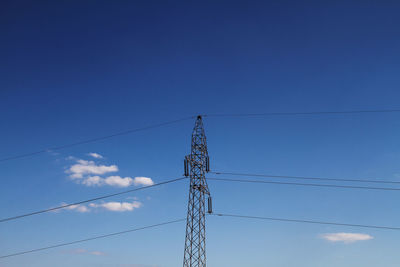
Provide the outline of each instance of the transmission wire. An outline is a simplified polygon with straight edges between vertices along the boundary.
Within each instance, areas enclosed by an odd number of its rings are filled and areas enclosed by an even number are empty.
[[[302,186],[323,187],[339,188],[354,189],[378,190],[395,191],[400,191],[400,188],[378,187],[353,186],[348,185],[344,185],[322,184],[302,183],[282,182],[268,181],[250,180],[240,179],[218,178],[208,177],[207,180],[211,180],[229,182],[234,182],[251,183],[272,184],[287,185]]]
[[[355,224],[341,223],[331,222],[321,221],[307,220],[293,219],[281,218],[269,217],[253,216],[243,215],[233,214],[214,213],[208,215],[211,216],[228,217],[245,218],[249,219],[268,220],[274,221],[291,222],[301,223],[318,224],[327,225],[344,226],[351,227],[370,228],[374,229],[393,230],[400,230],[400,227],[393,227],[381,226],[373,225]]]
[[[133,192],[150,188],[179,181],[188,178],[186,177],[183,177],[175,179],[169,180],[151,185],[133,189],[128,190],[116,193],[105,195],[94,198],[76,202],[75,203],[67,204],[51,208],[33,212],[25,214],[23,214],[11,217],[0,219],[0,223],[13,220],[20,219],[24,217],[26,217],[57,210],[65,208],[82,204],[112,197],[124,194]]]
[[[257,177],[274,178],[295,179],[306,180],[337,181],[350,182],[371,183],[396,184],[400,184],[400,181],[389,181],[379,180],[357,179],[352,179],[330,178],[316,177],[294,176],[275,175],[265,174],[256,174],[246,173],[226,172],[222,172],[219,171],[215,172],[209,172],[218,175],[223,175],[244,176],[250,176]]]
[[[178,220],[169,221],[157,224],[127,230],[108,234],[83,239],[70,242],[62,243],[45,247],[30,250],[18,252],[16,253],[5,255],[0,256],[0,259],[17,256],[30,253],[46,250],[59,247],[75,244],[104,238],[119,235],[146,229],[153,228],[169,224],[171,224],[179,222],[186,220],[187,219],[176,219]]]
[[[318,115],[341,114],[356,114],[379,113],[391,113],[400,112],[400,109],[384,109],[380,110],[364,110],[342,111],[324,111],[302,112],[278,112],[256,113],[223,113],[205,114],[202,116],[207,117],[251,117],[274,116],[281,116],[304,115]]]
[[[3,162],[11,160],[23,158],[36,155],[41,154],[48,152],[61,150],[67,148],[76,146],[84,144],[91,143],[119,136],[130,134],[132,133],[146,130],[160,127],[176,123],[195,118],[195,116],[186,117],[181,119],[179,119],[165,122],[144,127],[124,131],[104,136],[89,139],[72,143],[67,144],[48,148],[37,151],[21,154],[13,156],[9,156],[4,158],[0,158],[0,162]]]

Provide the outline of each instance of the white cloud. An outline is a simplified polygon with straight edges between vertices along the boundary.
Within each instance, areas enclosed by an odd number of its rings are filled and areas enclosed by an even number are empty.
[[[85,178],[82,182],[82,184],[89,186],[99,186],[103,185],[104,181],[104,179],[99,176],[92,176]]]
[[[142,205],[142,203],[138,201],[134,201],[132,202],[107,202],[99,204],[93,203],[89,204],[90,207],[95,208],[103,208],[110,211],[124,212],[125,211],[133,211],[133,210],[141,207]]]
[[[132,178],[128,177],[123,178],[119,176],[110,176],[104,179],[105,184],[112,186],[123,187],[127,187],[131,185],[134,181]]]
[[[132,202],[111,202],[95,203],[91,203],[86,206],[84,205],[74,205],[64,208],[65,210],[69,210],[78,212],[83,213],[90,212],[97,209],[103,209],[108,211],[123,212],[128,211],[132,211],[138,208],[142,207],[142,203],[138,201],[134,201]],[[62,205],[67,205],[66,203],[62,203]]]
[[[134,180],[130,177],[127,177],[123,178],[119,176],[110,176],[106,178],[103,178],[99,176],[92,176],[85,178],[81,183],[88,186],[101,186],[106,185],[118,187],[126,187],[131,186]]]
[[[101,186],[106,185],[118,187],[127,187],[132,185],[133,183],[135,186],[142,185],[149,186],[154,184],[153,180],[151,178],[145,177],[135,177],[134,179],[130,177],[112,176],[108,176],[110,177],[103,178],[99,176],[90,176],[84,179],[83,179],[81,183],[88,186]]]
[[[91,152],[93,153],[88,153],[88,155],[94,158],[99,159],[103,158],[103,156],[97,153]]]
[[[146,186],[150,186],[154,184],[153,179],[146,177],[137,177],[133,178],[129,177],[122,177],[118,175],[113,175],[106,177],[102,177],[100,176],[112,172],[118,172],[118,166],[114,165],[97,165],[94,161],[78,159],[71,157],[69,158],[75,161],[75,164],[71,165],[65,172],[68,173],[70,178],[75,180],[78,183],[83,184],[87,186],[102,186],[107,185],[117,187],[127,187],[132,185],[139,186],[141,185]],[[103,157],[99,154],[95,153],[89,153],[92,157],[98,158]]]
[[[73,210],[81,213],[85,213],[90,211],[86,206],[82,205],[73,205],[66,207],[63,209],[69,210]],[[67,205],[67,203],[62,203],[62,206]]]
[[[70,178],[77,179],[83,178],[84,175],[92,174],[99,175],[106,174],[104,173],[114,172],[118,171],[118,167],[115,165],[105,166],[107,165],[96,165],[94,161],[90,161],[79,159],[76,164],[73,165],[65,172],[70,173]]]
[[[335,242],[352,243],[360,241],[365,241],[373,239],[373,237],[367,234],[357,233],[328,233],[326,234],[322,234],[321,237],[322,238],[330,242]]]
[[[134,185],[142,185],[149,186],[154,184],[153,180],[151,178],[145,177],[135,177],[135,179],[133,181]]]

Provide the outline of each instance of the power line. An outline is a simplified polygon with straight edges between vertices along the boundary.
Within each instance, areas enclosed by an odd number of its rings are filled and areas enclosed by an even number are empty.
[[[0,158],[0,162],[3,162],[27,157],[45,153],[51,151],[55,151],[84,144],[95,142],[119,136],[141,131],[160,127],[176,123],[195,118],[197,116],[190,116],[184,118],[165,122],[158,124],[152,125],[145,127],[133,129],[99,137],[89,139],[81,141],[63,145],[48,148],[32,152],[22,154]],[[205,114],[201,116],[208,117],[251,117],[274,116],[282,116],[305,115],[318,115],[341,114],[357,114],[380,113],[391,113],[400,112],[400,109],[389,109],[385,110],[364,110],[342,111],[325,111],[303,112],[279,112],[257,113],[235,113]]]
[[[195,118],[195,116],[186,117],[181,119],[174,120],[161,123],[139,128],[119,132],[112,134],[94,138],[89,139],[81,141],[53,147],[32,152],[18,155],[5,157],[0,159],[0,162],[3,162],[27,157],[45,153],[51,151],[56,151],[71,147],[72,147],[84,144],[91,143],[115,137],[129,134],[137,132],[156,128],[172,124]]]
[[[88,238],[74,241],[65,243],[62,243],[45,247],[30,250],[18,252],[16,253],[5,255],[0,256],[0,259],[17,256],[30,253],[46,250],[59,247],[75,244],[94,240],[124,234],[128,233],[142,230],[152,228],[184,221],[186,219],[176,219],[178,220],[169,221],[152,225],[127,230],[119,232],[112,233],[98,236]]]
[[[178,178],[170,180],[169,180],[151,185],[133,189],[128,190],[116,193],[105,195],[94,198],[76,202],[71,204],[67,204],[51,208],[33,212],[25,214],[15,216],[2,219],[0,219],[0,223],[4,222],[18,219],[39,214],[53,211],[65,208],[82,204],[95,201],[112,197],[124,194],[133,192],[150,188],[179,181],[188,178],[186,177],[180,177],[182,178]]]
[[[385,110],[364,110],[342,111],[325,111],[303,112],[278,112],[256,113],[225,113],[205,114],[202,116],[207,117],[251,117],[274,116],[281,116],[304,115],[318,115],[341,114],[357,114],[380,113],[391,113],[400,112],[400,109],[389,109]]]
[[[302,186],[323,187],[339,188],[354,189],[378,190],[396,191],[400,191],[400,188],[379,187],[375,187],[353,186],[341,185],[325,184],[321,184],[303,183],[281,182],[270,181],[248,180],[240,179],[218,178],[207,178],[207,180],[223,181],[228,182],[234,182],[251,183],[272,184],[287,185]]]
[[[383,226],[369,225],[357,224],[339,223],[333,222],[317,221],[311,220],[289,219],[285,218],[265,217],[253,216],[243,215],[231,214],[214,213],[209,215],[224,217],[233,217],[250,219],[267,220],[275,221],[290,222],[301,223],[318,224],[325,225],[346,226],[350,227],[371,228],[376,229],[391,230],[400,230],[400,227],[391,227]]]
[[[209,172],[218,175],[223,175],[244,176],[262,177],[269,178],[277,178],[292,179],[311,180],[332,181],[352,182],[371,183],[393,184],[400,184],[400,181],[390,181],[378,180],[356,179],[352,179],[330,178],[316,177],[294,176],[273,175],[265,174],[253,174],[245,173],[225,172]]]

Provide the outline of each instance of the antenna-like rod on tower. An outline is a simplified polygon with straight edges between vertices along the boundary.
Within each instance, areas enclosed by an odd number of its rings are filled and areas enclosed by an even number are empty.
[[[206,138],[203,126],[202,117],[198,116],[192,133],[191,154],[185,157],[184,168],[185,176],[190,176],[190,182],[188,208],[185,244],[183,267],[206,267],[205,237],[205,196],[208,195],[208,213],[212,213],[212,207],[210,194],[205,176],[205,173],[210,171]]]

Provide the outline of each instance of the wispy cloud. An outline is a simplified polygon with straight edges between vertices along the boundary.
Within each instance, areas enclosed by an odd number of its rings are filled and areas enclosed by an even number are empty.
[[[56,152],[50,149],[47,149],[46,152],[53,156],[57,156],[61,154],[58,152]]]
[[[66,210],[75,211],[81,213],[85,213],[100,209],[109,211],[118,212],[134,211],[134,210],[139,208],[143,205],[141,202],[137,201],[132,201],[134,202],[113,202],[91,203],[87,205],[80,204],[82,205],[74,205],[64,208]],[[66,203],[62,203],[62,205],[67,205]]]
[[[105,255],[105,253],[100,251],[92,251],[84,249],[77,249],[69,251],[64,251],[64,253],[73,254],[73,255],[86,254],[90,255],[101,256]]]
[[[87,186],[101,186],[106,185],[118,187],[127,187],[132,185],[133,184],[136,186],[142,185],[147,186],[153,185],[154,183],[152,179],[147,177],[137,177],[133,178],[129,177],[114,176],[110,176],[105,178],[103,178],[99,176],[90,176],[86,178],[84,178],[81,182],[81,183]]]
[[[90,211],[86,206],[82,205],[73,205],[69,206],[63,209],[68,210],[76,211],[81,213],[85,213]],[[67,205],[67,203],[61,203],[62,206]]]
[[[100,251],[90,251],[89,254],[99,256],[105,255],[105,253]]]
[[[125,211],[133,211],[133,210],[141,207],[142,205],[142,203],[138,201],[134,201],[132,202],[109,202],[98,204],[93,203],[89,204],[90,207],[97,208],[103,208],[110,211],[124,212]]]
[[[322,234],[321,237],[322,238],[330,242],[334,242],[351,243],[362,241],[365,241],[373,239],[373,237],[371,235],[359,233],[325,233],[327,234]]]
[[[70,178],[75,179],[79,179],[83,178],[84,175],[101,175],[107,173],[113,172],[117,172],[119,168],[115,165],[108,165],[110,166],[102,165],[95,165],[97,164],[93,161],[89,161],[80,159],[78,159],[76,164],[73,164],[66,172],[70,174]]]
[[[88,153],[88,155],[94,158],[99,159],[103,158],[103,156],[97,153],[91,152],[92,153]]]

